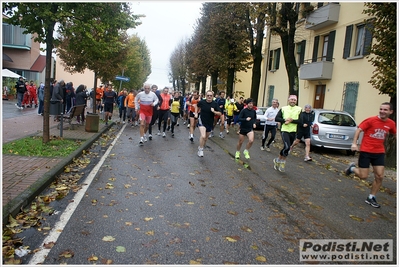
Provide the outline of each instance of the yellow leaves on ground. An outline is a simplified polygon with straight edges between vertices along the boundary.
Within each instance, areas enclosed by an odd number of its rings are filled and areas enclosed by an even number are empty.
[[[113,236],[104,236],[102,239],[102,241],[108,242],[112,242],[116,240],[115,239]]]
[[[105,187],[105,189],[114,189],[114,187],[112,183],[107,183]]]
[[[266,262],[266,258],[264,256],[258,255],[255,259],[260,262]]]
[[[226,238],[224,239],[230,242],[234,242],[232,243],[236,242],[241,239],[239,236],[227,236],[223,238]]]
[[[74,256],[74,252],[68,249],[69,250],[66,250],[60,253],[59,256],[59,257],[70,258]]]
[[[126,248],[122,246],[117,246],[116,249],[117,252],[122,253],[126,252]]]
[[[93,255],[87,259],[90,261],[97,261],[98,259],[98,257]]]
[[[153,218],[151,217],[148,217],[144,218],[144,221],[148,222],[149,221],[153,220]]]
[[[155,234],[153,230],[145,232],[145,234],[150,236],[154,236],[154,234]]]
[[[354,215],[349,215],[350,218],[357,221],[362,222],[364,221],[364,219]]]

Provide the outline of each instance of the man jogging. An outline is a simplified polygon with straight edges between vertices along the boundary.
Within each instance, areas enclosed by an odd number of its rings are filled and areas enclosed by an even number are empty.
[[[291,145],[294,141],[296,136],[297,126],[298,121],[299,123],[299,116],[302,110],[300,107],[296,106],[297,100],[297,95],[290,95],[288,99],[288,105],[281,108],[277,114],[275,120],[276,121],[281,123],[281,139],[282,137],[284,147],[280,152],[279,157],[273,160],[274,165],[274,169],[278,170],[281,172],[285,172],[285,167],[286,159],[289,153]]]
[[[379,111],[379,115],[370,117],[361,122],[356,130],[351,148],[352,151],[359,151],[358,167],[355,167],[355,163],[351,162],[345,173],[347,176],[353,173],[361,179],[367,179],[369,172],[369,165],[372,164],[374,175],[374,181],[373,181],[370,193],[365,202],[375,208],[380,208],[380,206],[377,202],[375,196],[382,184],[384,173],[384,165],[385,151],[384,142],[389,133],[396,135],[396,123],[388,117],[393,113],[393,104],[386,102],[381,104]],[[361,132],[364,132],[360,147],[360,150],[358,148],[357,142]]]

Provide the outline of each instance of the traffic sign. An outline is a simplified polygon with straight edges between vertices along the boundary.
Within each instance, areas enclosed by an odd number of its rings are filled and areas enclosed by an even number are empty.
[[[121,76],[116,76],[115,79],[120,81],[129,82],[130,80],[130,78],[129,77]]]

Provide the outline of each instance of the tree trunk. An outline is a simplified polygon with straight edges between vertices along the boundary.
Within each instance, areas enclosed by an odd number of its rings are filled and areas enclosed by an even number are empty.
[[[289,95],[297,95],[299,100],[298,76],[298,68],[296,64],[295,53],[295,37],[296,27],[295,25],[298,19],[298,15],[293,9],[294,3],[283,3],[280,12],[280,21],[281,21],[280,30],[277,30],[282,42],[282,47],[286,70],[288,75],[289,89]],[[282,30],[281,29],[288,29],[288,31]]]
[[[208,77],[204,76],[202,78],[202,87],[201,92],[205,94],[206,88],[206,84],[207,78]]]
[[[52,64],[53,37],[53,33],[55,24],[55,22],[52,23],[47,26],[46,43],[46,60],[45,83],[44,97],[43,122],[43,135],[42,142],[45,144],[50,141],[50,130],[49,125],[50,117],[49,119],[50,101],[51,97],[50,92],[50,84]]]
[[[218,75],[218,71],[217,70],[212,72],[211,73],[211,90],[215,93],[217,93],[218,89],[217,84]]]
[[[261,54],[259,55],[255,54],[253,58],[254,62],[253,63],[252,73],[251,92],[250,96],[253,100],[253,103],[257,105],[258,105],[258,99],[260,83],[261,75],[261,70],[262,58]]]
[[[93,97],[94,95],[93,104],[93,114],[96,114],[97,106],[96,101],[96,97],[97,81],[97,74],[95,71],[94,76],[94,86],[93,91],[94,89]]]
[[[226,96],[232,96],[233,91],[233,87],[235,78],[235,68],[228,68],[227,73],[227,79],[226,92]]]
[[[264,36],[265,22],[265,12],[260,12],[257,18],[257,23],[255,24],[256,28],[256,41],[254,41],[253,37],[253,31],[251,30],[248,32],[252,35],[248,37],[250,37],[251,45],[251,52],[253,60],[252,76],[250,97],[251,97],[256,105],[258,105],[258,100],[260,83],[261,79],[262,54],[262,48]],[[249,14],[249,10],[247,10],[247,15],[248,27],[252,28],[250,21]]]
[[[396,147],[397,149],[396,137],[392,135],[389,135],[385,142],[386,151],[385,158],[385,163],[386,167],[395,168],[397,168],[397,153]],[[397,103],[396,96],[392,97],[391,96],[390,102],[393,106],[394,107],[394,111],[390,117],[390,118],[396,122],[396,105]]]

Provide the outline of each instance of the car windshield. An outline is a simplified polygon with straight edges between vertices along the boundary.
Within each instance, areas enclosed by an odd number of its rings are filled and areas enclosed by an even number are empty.
[[[345,114],[331,112],[329,113],[323,113],[319,114],[318,121],[319,123],[324,124],[332,125],[345,126],[356,126],[356,122],[349,116]]]
[[[263,115],[264,113],[262,109],[257,109],[256,112],[257,115]]]

